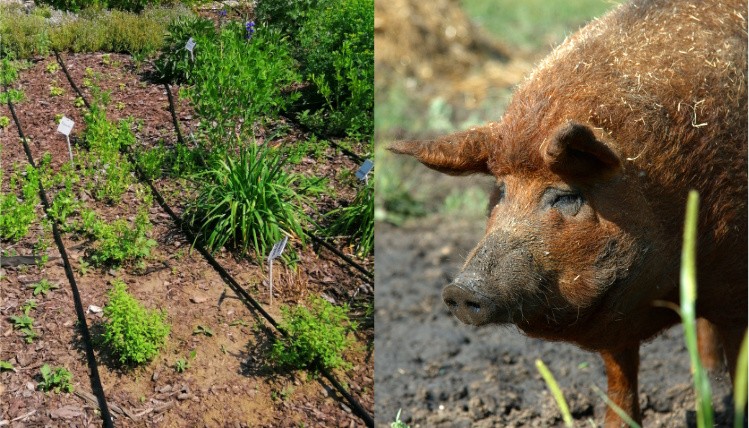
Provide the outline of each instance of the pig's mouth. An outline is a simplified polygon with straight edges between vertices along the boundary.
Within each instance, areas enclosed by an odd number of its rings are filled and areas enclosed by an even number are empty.
[[[445,288],[442,295],[443,300],[453,314],[463,323],[480,326],[492,323],[500,323],[510,321],[508,311],[504,311],[487,297],[480,294],[473,290],[468,290],[466,285],[454,283]]]

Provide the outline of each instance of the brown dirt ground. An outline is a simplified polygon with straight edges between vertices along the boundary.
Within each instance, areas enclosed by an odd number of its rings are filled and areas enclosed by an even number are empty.
[[[118,415],[117,426],[299,426],[364,426],[363,421],[353,414],[345,402],[326,381],[309,380],[307,372],[282,372],[267,368],[265,354],[271,341],[262,329],[256,328],[258,314],[248,309],[199,254],[187,252],[190,244],[156,203],[149,211],[154,228],[150,236],[158,242],[147,263],[148,273],[142,276],[127,267],[116,271],[89,268],[85,275],[80,274],[80,262],[90,244],[68,233],[62,237],[76,275],[84,309],[91,305],[104,306],[109,282],[118,276],[128,284],[130,293],[150,308],[164,308],[173,327],[166,347],[152,363],[133,371],[125,371],[100,347],[95,347],[99,370],[108,401],[137,415],[136,420]],[[17,369],[0,373],[0,420],[15,420],[9,426],[39,426],[48,425],[99,426],[102,420],[90,404],[75,394],[46,394],[37,390],[41,365],[64,366],[72,372],[76,391],[91,391],[85,356],[77,327],[71,291],[59,259],[43,267],[3,268],[4,279],[0,283],[0,360],[11,362]],[[373,407],[372,319],[363,319],[362,305],[372,299],[373,290],[359,274],[327,250],[290,243],[300,250],[302,261],[298,273],[275,266],[274,305],[269,307],[265,269],[247,258],[237,259],[222,251],[215,257],[238,282],[246,287],[276,320],[281,320],[280,305],[302,303],[309,294],[322,294],[333,302],[354,304],[353,315],[365,325],[356,335],[358,345],[345,356],[355,367],[335,374],[371,414]],[[170,146],[176,142],[165,90],[148,79],[151,66],[145,62],[139,71],[128,55],[111,54],[112,62],[122,62],[117,68],[103,63],[101,54],[62,55],[74,81],[80,89],[87,66],[103,76],[97,85],[112,92],[112,101],[106,109],[109,120],[134,116],[145,124],[135,135],[140,145],[146,149],[161,141]],[[49,151],[55,171],[69,158],[65,138],[56,131],[55,114],[62,113],[76,121],[72,135],[82,134],[84,109],[73,106],[76,95],[61,70],[52,75],[45,70],[47,64],[55,61],[54,56],[37,60],[32,68],[23,71],[14,86],[25,89],[27,99],[15,107],[36,162]],[[330,177],[339,199],[323,198],[318,208],[324,212],[352,199],[355,189],[337,179],[337,172],[344,168],[356,171],[356,163],[330,149],[322,163],[308,159],[294,170]],[[29,345],[12,327],[8,317],[20,314],[22,303],[33,295],[25,285],[46,278],[59,284],[61,288],[36,299],[40,307],[31,313],[41,337]],[[131,188],[118,206],[106,205],[81,192],[86,204],[109,221],[135,216],[139,202]],[[2,167],[8,171],[13,162],[27,164],[14,124],[0,132]],[[185,195],[182,182],[164,178],[155,183],[178,214]],[[42,229],[37,222],[31,233],[17,244],[3,242],[3,249],[30,255]],[[178,102],[177,113],[184,135],[198,123],[187,102]],[[272,143],[292,144],[305,136],[290,121],[280,118],[291,126],[292,132]],[[96,338],[104,319],[95,314],[87,314],[87,324]],[[192,367],[180,375],[172,368],[178,358],[186,358]],[[192,335],[198,324],[210,328],[215,336]],[[65,95],[50,97],[51,84],[65,89]],[[251,325],[228,326],[240,317]],[[372,271],[372,257],[359,262]],[[2,105],[0,115],[11,117],[7,105]],[[342,243],[339,248],[350,255],[353,251]],[[6,173],[2,191],[9,192]],[[81,88],[90,102],[90,88]],[[53,243],[49,255],[59,256]],[[178,87],[172,87],[174,99],[178,99]],[[287,399],[271,397],[290,392]],[[193,350],[197,357],[188,359]]]

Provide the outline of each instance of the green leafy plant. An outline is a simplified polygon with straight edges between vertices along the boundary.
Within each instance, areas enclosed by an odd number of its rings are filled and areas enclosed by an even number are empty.
[[[82,97],[76,97],[74,101],[74,106],[78,108],[85,106],[85,103]]]
[[[64,116],[64,114],[56,114],[55,117],[55,123],[59,124]]]
[[[0,360],[0,371],[7,370],[11,370],[11,371],[15,370],[14,366],[9,362]]]
[[[5,92],[0,93],[0,103],[7,104],[9,100],[15,104],[22,102],[25,98],[25,90],[9,89]]]
[[[40,172],[29,165],[25,169],[25,176],[15,164],[14,171],[9,181],[9,189],[21,189],[21,200],[15,192],[0,193],[0,212],[4,214],[0,216],[0,237],[16,242],[28,234],[30,226],[37,218],[35,207],[40,203],[38,195],[38,188],[40,180]],[[0,170],[0,180],[4,171]]]
[[[0,116],[0,128],[6,128],[10,123],[10,119],[6,116]]]
[[[55,62],[51,62],[53,63],[48,64],[46,68],[47,72],[51,73],[49,74],[54,74],[58,71],[59,67],[57,63]]]
[[[215,251],[229,243],[243,255],[251,245],[255,248],[257,260],[263,260],[271,246],[286,234],[296,235],[304,244],[304,236],[300,221],[303,216],[301,197],[291,189],[296,177],[288,173],[281,153],[253,143],[249,143],[239,148],[238,157],[227,151],[223,160],[219,161],[216,166],[196,176],[196,182],[203,183],[198,196],[186,212],[187,219],[201,234],[208,247]],[[293,263],[297,255],[292,247],[282,256],[287,263]]]
[[[29,299],[24,303],[23,308],[24,315],[28,315],[31,310],[31,309],[35,309],[37,308],[37,304],[35,300],[33,299]]]
[[[401,409],[399,409],[394,422],[392,423],[391,424],[391,428],[410,428],[410,426],[401,421],[400,422]]]
[[[190,367],[190,364],[183,358],[179,358],[175,363],[175,370],[177,373],[181,373],[185,371],[186,369]]]
[[[50,96],[52,96],[53,97],[62,95],[66,93],[66,91],[62,88],[54,86],[50,87]]]
[[[358,241],[356,248],[359,255],[363,255],[370,254],[374,249],[374,180],[370,180],[367,186],[362,186],[357,193],[353,203],[349,206],[336,209],[326,215],[336,218],[326,231],[327,235],[345,235],[349,236],[349,242]]]
[[[34,290],[33,295],[35,296],[40,293],[45,296],[53,289],[59,289],[59,285],[50,283],[47,279],[42,279],[38,284],[32,284],[28,285],[28,288],[33,288]]]
[[[25,308],[24,313],[21,317],[11,316],[11,318],[14,323],[14,329],[20,330],[24,335],[26,339],[27,343],[32,343],[33,339],[39,337],[39,334],[34,331],[33,326],[34,318],[28,316],[26,309]]]
[[[79,263],[79,271],[81,275],[81,276],[85,276],[87,272],[89,265],[85,260],[80,260]]]
[[[193,331],[193,335],[196,335],[201,334],[209,337],[214,335],[214,334],[211,329],[202,325],[198,325],[196,329]]]
[[[152,227],[148,217],[148,211],[142,206],[133,222],[132,228],[124,219],[117,220],[111,224],[107,224],[100,220],[93,223],[92,229],[88,231],[89,235],[95,237],[96,241],[89,252],[89,256],[95,265],[120,265],[124,263],[132,263],[150,255],[151,249],[156,245],[156,241],[147,237]]]
[[[104,315],[107,319],[104,328],[104,342],[109,345],[113,352],[123,364],[134,365],[142,365],[149,361],[157,355],[160,348],[164,346],[165,340],[170,332],[170,326],[166,322],[166,315],[164,311],[147,310],[134,298],[127,291],[127,287],[122,280],[117,279],[112,282],[112,287],[108,293],[109,301],[104,308]]]
[[[59,393],[61,390],[69,393],[73,392],[74,388],[70,382],[72,379],[72,374],[64,367],[58,367],[52,370],[48,364],[44,364],[40,369],[43,380],[38,386],[42,391],[47,392],[54,389],[54,393]]]
[[[341,367],[348,368],[351,364],[344,361],[342,355],[345,350],[354,343],[354,339],[349,337],[348,332],[356,329],[356,324],[348,318],[346,314],[349,308],[345,305],[341,307],[334,306],[322,298],[308,298],[309,309],[303,305],[299,305],[292,309],[285,305],[281,308],[283,319],[281,326],[289,335],[289,339],[277,339],[274,343],[270,352],[270,357],[280,365],[298,368],[308,368],[317,362],[322,367],[330,369]]]

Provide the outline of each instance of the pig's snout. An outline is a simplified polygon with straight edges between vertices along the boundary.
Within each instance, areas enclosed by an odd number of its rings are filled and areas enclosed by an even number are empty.
[[[467,290],[465,285],[458,283],[453,283],[445,288],[442,295],[443,300],[450,310],[461,322],[478,326],[488,324],[496,321],[499,310],[498,306],[488,299],[472,291]]]

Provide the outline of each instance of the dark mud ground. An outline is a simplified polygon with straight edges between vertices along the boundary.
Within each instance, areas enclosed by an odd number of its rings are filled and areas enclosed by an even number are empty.
[[[525,337],[514,327],[475,327],[462,324],[448,311],[441,298],[442,289],[458,273],[464,258],[482,236],[484,223],[435,216],[400,228],[384,223],[377,224],[376,286],[375,409],[377,427],[385,427],[395,420],[398,410],[402,408],[401,419],[412,427],[544,427],[563,426],[560,412],[535,366],[536,359],[542,359],[555,376],[568,402],[577,427],[602,426],[606,406],[592,389],[593,384],[606,391],[605,367],[600,356],[563,342],[553,343]],[[696,427],[689,358],[684,344],[682,327],[678,324],[641,348],[640,397],[645,427]],[[731,427],[733,410],[730,379],[725,371],[711,374],[716,427]]]

